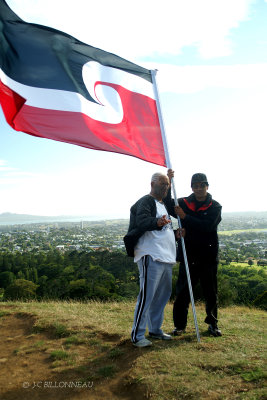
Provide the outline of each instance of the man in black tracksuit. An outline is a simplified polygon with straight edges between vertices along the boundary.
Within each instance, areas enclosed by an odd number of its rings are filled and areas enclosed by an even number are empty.
[[[179,215],[182,226],[185,230],[185,244],[192,286],[193,289],[199,280],[200,281],[206,305],[206,317],[205,322],[209,325],[208,332],[214,336],[221,336],[221,332],[218,328],[217,323],[217,278],[218,256],[218,242],[217,227],[221,220],[221,206],[217,201],[213,200],[211,195],[207,192],[208,188],[208,183],[206,175],[201,173],[197,173],[192,176],[191,185],[193,192],[190,196],[178,199],[179,206],[175,206],[169,190],[168,197],[164,200],[170,214],[175,216]],[[176,286],[176,298],[173,309],[173,317],[175,329],[172,333],[176,336],[184,332],[187,324],[187,317],[190,300],[186,273],[181,243],[178,243],[178,260],[180,264],[179,274]],[[169,169],[168,174],[169,178],[173,177],[173,171]]]

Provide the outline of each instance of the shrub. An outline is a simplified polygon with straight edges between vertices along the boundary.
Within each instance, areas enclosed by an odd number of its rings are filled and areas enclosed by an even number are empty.
[[[36,297],[36,290],[38,286],[32,282],[24,279],[17,279],[14,283],[8,286],[5,291],[4,298],[6,300],[25,300],[32,299]]]
[[[263,292],[262,294],[258,295],[256,299],[254,300],[253,305],[256,307],[263,309],[267,311],[267,291]]]

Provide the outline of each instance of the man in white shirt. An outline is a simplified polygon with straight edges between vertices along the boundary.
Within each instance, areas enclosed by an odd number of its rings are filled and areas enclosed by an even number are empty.
[[[149,334],[150,338],[166,340],[170,340],[171,336],[163,332],[161,328],[164,314],[164,309],[170,297],[172,289],[172,268],[176,261],[176,248],[175,237],[170,219],[162,199],[167,195],[170,184],[167,176],[161,173],[157,173],[152,176],[151,183],[151,193],[140,198],[131,208],[130,224],[125,243],[125,245],[130,237],[134,244],[133,249],[134,260],[138,265],[140,277],[140,289],[135,310],[131,337],[133,344],[137,347],[144,347],[152,345],[151,341],[145,338],[146,327],[148,324]]]

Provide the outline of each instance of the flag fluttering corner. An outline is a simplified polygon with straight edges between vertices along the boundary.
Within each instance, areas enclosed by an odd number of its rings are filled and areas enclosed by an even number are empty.
[[[19,18],[9,7],[4,0],[0,0],[0,102],[7,122],[14,130],[24,132],[35,136],[69,143],[92,149],[125,154],[162,166],[166,166],[165,154],[156,103],[151,71],[110,53],[83,43],[68,34],[46,26],[28,23]]]

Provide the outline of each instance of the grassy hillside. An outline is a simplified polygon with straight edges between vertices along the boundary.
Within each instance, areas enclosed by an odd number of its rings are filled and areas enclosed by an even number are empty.
[[[187,333],[180,337],[174,338],[171,342],[155,341],[152,347],[143,349],[134,348],[130,342],[129,337],[133,316],[134,302],[109,303],[91,302],[86,303],[64,302],[0,303],[0,365],[1,369],[0,382],[0,398],[4,400],[29,399],[116,400],[136,400],[147,399],[158,400],[203,399],[265,399],[267,394],[264,386],[266,375],[266,312],[257,309],[241,307],[228,307],[220,310],[220,324],[223,334],[219,339],[207,335],[204,320],[204,307],[199,303],[196,308],[202,343],[197,343],[191,311]],[[172,307],[169,303],[165,313],[164,330],[169,333],[172,329]]]

